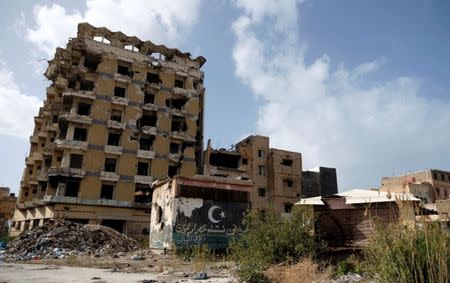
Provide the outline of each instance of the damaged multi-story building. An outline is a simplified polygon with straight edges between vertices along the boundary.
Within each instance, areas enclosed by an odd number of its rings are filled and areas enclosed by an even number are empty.
[[[252,180],[254,184],[254,188],[250,192],[251,208],[264,209],[271,205],[275,211],[282,213],[289,213],[295,203],[299,201],[302,187],[302,158],[300,153],[271,148],[268,137],[256,135],[252,135],[235,144],[232,149],[213,149],[209,140],[204,155],[204,174],[210,176],[247,180]]]
[[[321,196],[327,196],[339,193],[338,192],[336,168],[320,167],[322,166],[307,170],[302,172],[302,187],[301,198],[307,198]]]
[[[65,218],[84,223],[100,224],[112,227],[126,234],[136,237],[147,234],[151,205],[151,185],[153,181],[175,176],[193,176],[202,169],[203,136],[204,74],[200,69],[206,60],[201,56],[194,59],[189,54],[131,36],[82,23],[78,25],[77,37],[71,38],[65,48],[58,48],[45,73],[51,84],[47,89],[45,102],[34,119],[35,127],[30,140],[30,151],[23,174],[11,233],[14,234],[44,223],[49,219]]]

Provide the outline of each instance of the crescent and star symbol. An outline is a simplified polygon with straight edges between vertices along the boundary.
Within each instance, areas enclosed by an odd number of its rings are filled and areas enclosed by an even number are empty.
[[[209,208],[208,215],[209,220],[213,223],[218,223],[224,219],[225,217],[225,212],[218,206],[214,205]],[[221,219],[216,219],[213,217],[213,213],[216,209],[220,209],[221,211],[219,215],[221,216]]]

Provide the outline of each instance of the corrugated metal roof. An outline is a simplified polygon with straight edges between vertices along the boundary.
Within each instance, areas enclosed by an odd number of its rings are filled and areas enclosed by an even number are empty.
[[[416,198],[411,194],[382,192],[378,190],[355,189],[324,197],[325,198],[340,197],[344,197],[346,200],[346,204],[376,203],[379,202],[393,202],[397,200],[414,201],[421,201],[417,198]],[[324,205],[321,195],[317,197],[303,199],[296,203],[302,205]]]

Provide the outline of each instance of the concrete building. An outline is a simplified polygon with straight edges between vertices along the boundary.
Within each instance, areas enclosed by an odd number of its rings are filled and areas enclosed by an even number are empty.
[[[6,233],[8,232],[10,223],[13,217],[14,212],[17,199],[14,194],[15,193],[10,193],[10,189],[7,187],[0,187],[0,233]]]
[[[266,208],[271,204],[275,210],[282,213],[288,213],[300,198],[302,186],[302,159],[300,153],[271,148],[270,149],[269,138],[264,136],[252,135],[234,145],[232,149],[228,150],[224,149],[213,149],[209,140],[204,155],[204,175],[245,180],[252,180],[254,184],[254,188],[250,193],[251,208],[262,209]]]
[[[150,248],[157,250],[173,250],[182,249],[194,245],[205,244],[214,249],[225,249],[235,234],[242,230],[242,219],[249,206],[249,196],[254,184],[248,180],[238,180],[226,178],[198,175],[193,177],[179,177],[157,182],[154,187],[153,196],[153,204],[150,222]]]
[[[326,196],[336,194],[338,193],[337,176],[335,168],[319,167],[302,172],[302,187],[301,198],[307,198],[319,196]]]
[[[434,203],[439,200],[444,200],[449,199],[450,193],[450,172],[437,169],[427,169],[402,175],[389,177],[382,177],[380,191],[404,193],[410,193],[422,200],[424,204]]]
[[[155,180],[176,176],[193,176],[201,170],[203,146],[203,110],[204,100],[203,73],[200,69],[206,60],[201,56],[193,59],[186,53],[118,32],[112,32],[105,28],[97,28],[84,23],[79,25],[77,37],[70,39],[65,49],[58,47],[45,75],[52,83],[47,89],[47,97],[34,120],[35,128],[30,140],[30,152],[26,160],[15,213],[13,235],[53,218],[64,218],[86,223],[100,224],[112,227],[131,236],[140,237],[147,232],[151,206],[151,184]]]

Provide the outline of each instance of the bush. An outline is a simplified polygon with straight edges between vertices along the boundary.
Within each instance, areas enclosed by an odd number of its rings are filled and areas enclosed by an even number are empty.
[[[264,214],[255,210],[250,211],[245,217],[243,221],[246,231],[237,242],[232,243],[231,247],[232,253],[231,257],[238,265],[238,273],[242,280],[253,282],[262,282],[267,281],[262,272],[272,264],[288,261],[297,261],[304,257],[314,257],[317,251],[321,246],[316,240],[313,232],[314,224],[312,212],[303,208],[296,206],[288,218],[283,218],[272,209],[268,209]]]
[[[439,283],[450,282],[450,238],[446,231],[442,229],[439,223],[424,223],[422,227],[414,229],[409,228],[398,225],[394,225],[386,227],[379,227],[370,239],[368,245],[364,251],[365,260],[363,266],[366,271],[384,282],[434,282]]]

